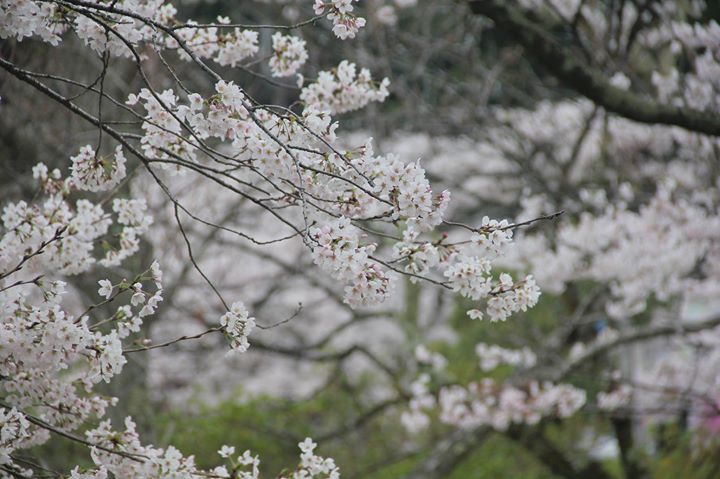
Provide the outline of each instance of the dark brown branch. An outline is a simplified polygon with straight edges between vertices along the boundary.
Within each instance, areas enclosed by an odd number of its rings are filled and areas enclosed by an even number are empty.
[[[638,462],[634,456],[634,452],[635,444],[633,434],[633,418],[629,416],[627,417],[615,417],[611,418],[611,423],[619,446],[621,463],[626,478],[640,479],[648,477],[641,463]]]
[[[716,136],[720,136],[720,116],[685,107],[679,107],[645,98],[635,93],[618,88],[610,84],[608,76],[594,66],[587,63],[552,36],[544,26],[529,19],[522,11],[503,0],[467,0],[472,12],[490,18],[497,28],[506,32],[527,50],[529,60],[549,70],[567,87],[586,97],[607,110],[632,120],[643,123],[678,126],[699,133]]]

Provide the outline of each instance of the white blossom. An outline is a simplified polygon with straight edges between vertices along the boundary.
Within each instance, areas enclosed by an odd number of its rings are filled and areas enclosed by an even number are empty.
[[[234,302],[231,306],[229,311],[220,318],[220,323],[223,328],[223,331],[229,339],[231,348],[235,351],[242,353],[247,351],[250,345],[248,339],[249,335],[256,326],[254,318],[249,316],[249,313],[242,302]]]
[[[283,35],[278,32],[273,35],[272,40],[273,55],[269,62],[269,65],[273,76],[278,77],[292,76],[304,65],[308,58],[305,41],[297,37],[288,35]]]
[[[98,290],[98,294],[108,300],[111,298],[113,290],[113,286],[111,282],[106,279],[102,279],[97,283],[101,286]]]

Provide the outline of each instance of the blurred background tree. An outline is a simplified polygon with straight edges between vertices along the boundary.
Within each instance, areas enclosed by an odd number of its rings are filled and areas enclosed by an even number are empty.
[[[275,265],[267,271],[245,267],[255,274],[252,281],[222,274],[222,287],[254,296],[253,309],[270,318],[302,301],[304,308],[287,330],[254,344],[254,360],[208,365],[198,358],[220,347],[213,341],[133,356],[122,379],[109,384],[106,393],[122,398],[112,417],[135,416],[144,437],[158,444],[174,444],[206,468],[219,464],[216,452],[222,444],[238,444],[264,453],[263,471],[271,474],[294,462],[298,442],[310,435],[341,465],[344,477],[553,478],[720,477],[716,437],[687,418],[693,408],[678,407],[654,417],[654,403],[607,412],[591,407],[567,420],[544,420],[532,427],[462,433],[434,418],[428,430],[410,437],[399,419],[406,406],[415,347],[423,344],[447,358],[447,370],[432,380],[435,390],[450,382],[466,383],[478,378],[478,342],[513,348],[528,346],[545,352],[538,364],[551,369],[579,343],[593,343],[605,329],[627,330],[605,312],[613,282],[558,272],[563,287],[544,292],[539,305],[516,319],[500,324],[468,321],[464,300],[405,280],[400,301],[387,311],[356,313],[334,303],[324,314],[309,308],[333,287],[303,270],[311,261],[262,257]],[[345,130],[370,133],[380,151],[398,151],[411,161],[420,156],[435,183],[448,186],[460,199],[454,217],[457,222],[476,224],[483,215],[526,219],[529,199],[542,197],[541,214],[564,210],[563,222],[574,223],[593,207],[593,194],[601,191],[608,202],[621,200],[636,210],[654,196],[663,175],[678,179],[689,160],[707,188],[718,178],[717,142],[699,134],[662,148],[653,143],[670,134],[664,126],[626,121],[598,96],[587,101],[583,77],[563,74],[564,65],[548,64],[535,51],[551,50],[520,30],[526,21],[541,27],[546,37],[574,54],[584,65],[601,73],[608,84],[632,83],[632,95],[654,98],[653,72],[692,68],[677,61],[671,41],[651,49],[637,39],[663,22],[667,1],[580,1],[574,8],[594,13],[565,18],[554,1],[536,9],[527,6],[544,2],[505,2],[403,1],[367,0],[360,7],[369,24],[354,41],[337,46],[324,23],[301,31],[312,55],[304,70],[310,74],[335,67],[345,57],[392,81],[389,100],[339,117]],[[0,115],[0,190],[4,201],[30,195],[29,169],[39,160],[56,167],[97,134],[64,109],[32,94],[28,86],[0,75],[0,96],[19,116]],[[182,16],[208,21],[230,13],[236,22],[251,24],[291,23],[307,17],[307,1],[180,2]],[[61,75],[91,83],[102,60],[78,45],[58,53],[34,42],[2,42],[2,56],[34,69],[50,69]],[[359,330],[319,344],[316,353],[306,353],[324,334],[305,336],[305,328],[321,315],[346,315],[378,338],[378,354],[390,365],[389,379],[378,380],[382,369],[340,354]],[[166,308],[143,329],[147,335],[176,328],[177,320],[202,323],[209,310],[191,300],[202,285],[189,269],[170,274]],[[563,376],[593,397],[614,383],[605,373],[616,368],[635,380],[634,359],[656,357],[663,344],[639,351],[629,347],[620,354],[601,355]],[[292,80],[273,80],[264,62],[251,67],[219,68],[224,79],[235,81],[263,103],[286,105],[300,92]],[[79,462],[80,448],[54,442],[37,452],[52,468],[66,468]],[[161,235],[148,239],[144,252],[127,270],[161,256],[181,255],[183,246]],[[138,89],[137,71],[126,65],[106,80],[105,89],[118,97]],[[197,230],[189,236],[207,247],[200,260],[211,270],[214,250],[241,247]],[[652,296],[628,324],[638,327],[652,325],[656,311],[665,312],[666,299]],[[193,91],[211,87],[209,81],[180,62],[177,70]],[[559,237],[558,224],[546,221],[529,227],[525,237]],[[697,18],[698,1],[675,1],[675,18]],[[498,380],[514,381],[523,374],[506,365],[487,375]],[[186,187],[190,196],[228,208],[229,200]],[[707,23],[720,17],[719,6],[711,2],[697,20]],[[169,213],[156,203],[153,213],[160,226],[173,224]],[[262,385],[275,366],[284,371],[278,384]],[[634,197],[623,198],[623,183],[633,184]],[[93,97],[80,94],[77,101],[92,109]],[[94,295],[96,284],[79,284],[78,289]],[[397,384],[393,395],[383,394],[394,380]],[[148,186],[139,181],[127,188],[141,190]],[[440,459],[431,468],[427,463],[436,453]],[[272,368],[260,365],[260,359],[274,361]],[[250,217],[232,220],[240,223],[257,221]],[[301,385],[284,383],[293,376]],[[448,452],[437,450],[449,441]],[[333,329],[318,325],[320,333]]]

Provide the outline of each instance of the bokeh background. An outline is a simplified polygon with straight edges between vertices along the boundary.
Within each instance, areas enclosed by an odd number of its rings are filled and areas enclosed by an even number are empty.
[[[535,350],[548,378],[577,349],[671,317],[680,325],[702,320],[720,309],[716,259],[720,258],[712,247],[676,232],[653,236],[654,223],[641,213],[667,189],[671,203],[708,191],[707,206],[691,225],[715,228],[717,216],[718,141],[677,127],[634,122],[612,113],[580,95],[518,41],[515,33],[471,12],[464,2],[367,0],[360,7],[369,24],[353,41],[338,43],[324,23],[298,33],[308,42],[309,60],[302,71],[308,76],[348,59],[391,81],[389,99],[338,117],[348,146],[372,135],[377,151],[397,153],[405,162],[420,159],[436,189],[453,191],[452,220],[475,225],[485,216],[521,221],[563,210],[563,215],[516,232],[516,250],[502,261],[507,269],[534,273],[543,292],[539,306],[499,324],[468,320],[464,299],[430,285],[401,281],[393,300],[379,308],[353,311],[343,303],[336,284],[317,271],[301,245],[255,246],[197,224],[187,226],[200,264],[222,292],[243,298],[255,317],[270,322],[293,316],[283,327],[260,332],[247,355],[228,356],[223,337],[209,337],[130,356],[124,372],[102,391],[121,399],[110,415],[116,422],[132,414],[146,442],[175,445],[205,467],[216,465],[222,443],[262,452],[262,468],[270,477],[296,461],[297,443],[308,435],[321,444],[323,454],[335,458],[346,478],[442,477],[455,478],[720,478],[720,414],[697,396],[717,401],[720,360],[715,331],[700,339],[653,338],[608,351],[565,375],[564,380],[588,391],[588,405],[572,417],[459,438],[456,430],[435,419],[427,430],[411,434],[403,425],[400,414],[407,409],[408,384],[424,366],[415,357],[419,344],[447,358],[447,368],[433,377],[433,384],[466,383],[485,376],[504,381],[522,374],[508,366],[478,373],[477,342]],[[610,82],[657,98],[653,72],[693,69],[680,61],[672,42],[651,43],[652,31],[662,31],[663,15],[652,16],[651,1],[591,0],[585,2],[600,17],[580,16],[569,30],[563,18],[540,8],[529,11],[553,36],[589,58]],[[32,197],[31,166],[38,162],[63,168],[80,145],[93,142],[98,132],[20,83],[0,74],[0,201]],[[174,234],[173,211],[150,180],[139,173],[127,188],[147,197],[155,223],[139,254],[125,266],[129,272],[157,258],[165,269],[165,300],[157,315],[143,325],[142,335],[157,341],[202,331],[222,313],[188,260],[182,237]],[[273,224],[229,193],[178,176],[171,187],[188,208],[237,229],[250,228],[272,238]],[[59,51],[34,42],[0,42],[1,55],[34,69],[92,82],[102,61],[72,38]],[[220,14],[248,24],[292,23],[308,16],[307,2],[277,1],[176,1],[182,16],[211,21]],[[268,67],[260,62],[252,68],[219,68],[224,78],[235,81],[263,103],[286,105],[299,94],[293,81],[268,82]],[[632,249],[615,250],[612,241],[590,246],[583,217],[614,219],[624,212],[632,216],[625,235],[638,238]],[[84,450],[69,443],[53,442],[37,452],[49,466],[63,468],[89,461]],[[117,63],[104,87],[118,98],[140,88],[134,66]],[[707,23],[720,17],[720,4],[676,0],[674,16]],[[616,389],[621,382],[636,385],[632,399],[615,410],[596,406],[595,395]],[[177,72],[193,90],[210,89],[210,82],[189,64],[176,61]],[[94,296],[96,281],[72,279],[80,300]],[[390,373],[363,354],[341,354],[359,343],[390,366]],[[443,443],[457,450],[434,469],[426,465]],[[628,38],[634,18],[642,18],[638,25],[633,45]],[[261,44],[267,46],[271,31],[261,30]],[[579,253],[571,258],[563,248],[573,246]]]

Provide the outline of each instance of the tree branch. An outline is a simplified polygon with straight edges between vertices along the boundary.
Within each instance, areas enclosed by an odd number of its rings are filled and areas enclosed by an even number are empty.
[[[684,335],[702,331],[720,326],[720,313],[701,321],[685,324],[670,324],[652,325],[634,328],[622,334],[616,339],[612,341],[599,343],[592,345],[576,358],[563,364],[552,377],[552,380],[556,381],[565,377],[590,359],[597,357],[613,349],[622,345],[665,336]]]
[[[595,479],[611,479],[611,476],[603,469],[602,465],[592,460],[581,468],[576,467],[563,453],[560,449],[549,440],[545,436],[540,428],[535,428],[519,425],[511,427],[505,434],[510,438],[523,446],[539,460],[554,474],[560,477],[570,479],[578,478]]]
[[[558,41],[540,24],[529,19],[522,11],[503,0],[467,0],[472,12],[490,18],[498,29],[505,31],[530,53],[527,58],[553,73],[567,87],[586,97],[607,110],[632,120],[643,123],[678,126],[694,132],[720,137],[720,116],[685,107],[679,107],[642,97],[635,93],[618,88],[610,84],[608,77],[600,70],[589,64]]]
[[[487,427],[481,427],[471,431],[460,429],[455,431],[447,437],[439,440],[434,447],[413,469],[405,478],[410,479],[440,479],[446,477],[479,446],[487,439],[492,431]]]

